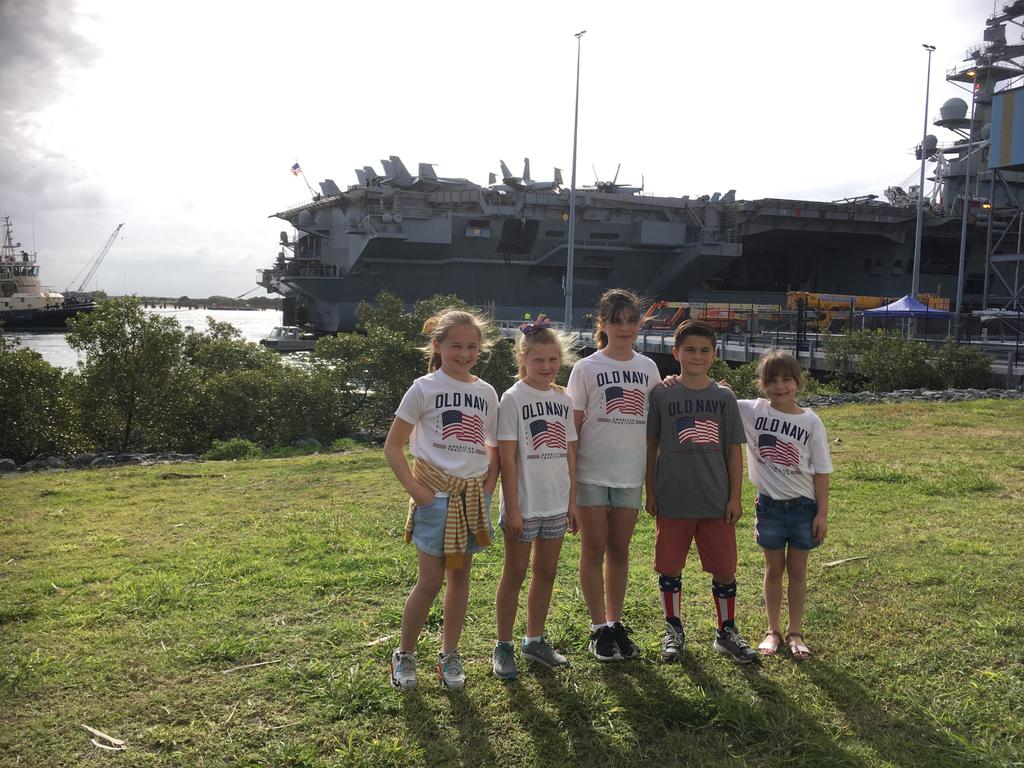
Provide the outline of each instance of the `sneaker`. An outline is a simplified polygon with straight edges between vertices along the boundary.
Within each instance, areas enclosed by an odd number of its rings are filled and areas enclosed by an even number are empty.
[[[666,662],[679,660],[682,656],[685,645],[685,634],[682,626],[675,626],[674,624],[666,622],[666,626],[661,643],[661,659]]]
[[[460,654],[457,648],[445,653],[439,653],[436,671],[443,685],[450,690],[461,690],[465,687],[466,678]]]
[[[568,665],[568,659],[556,651],[548,641],[546,637],[541,636],[540,640],[529,642],[524,638],[521,644],[521,653],[524,659],[538,662],[552,668]]]
[[[499,678],[506,680],[514,680],[517,676],[517,670],[514,655],[514,645],[510,642],[497,642],[492,654],[492,666],[493,674]]]
[[[590,635],[589,649],[594,655],[598,661],[607,662],[621,659],[612,630],[613,629],[606,626],[602,626]]]
[[[417,659],[414,652],[402,652],[396,648],[392,655],[390,665],[390,681],[392,686],[400,690],[407,691],[415,689],[417,685],[417,677],[416,673]]]
[[[620,622],[615,622],[612,628],[613,636],[621,658],[624,659],[634,658],[640,655],[640,650],[631,640],[629,636],[633,630],[628,629]]]
[[[746,664],[754,662],[758,659],[758,652],[750,646],[734,627],[727,627],[716,632],[713,648],[720,653],[729,657],[737,663]]]

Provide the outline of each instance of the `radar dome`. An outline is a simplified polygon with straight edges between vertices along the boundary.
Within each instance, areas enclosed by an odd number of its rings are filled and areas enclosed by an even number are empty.
[[[940,115],[943,120],[952,120],[963,119],[967,116],[968,107],[967,103],[962,99],[958,98],[951,98],[944,103],[940,109]]]
[[[927,134],[924,140],[924,147],[927,155],[931,155],[935,153],[938,145],[938,141],[937,137],[931,134]]]

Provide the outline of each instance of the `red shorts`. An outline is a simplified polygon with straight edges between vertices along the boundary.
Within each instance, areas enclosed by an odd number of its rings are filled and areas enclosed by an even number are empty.
[[[735,573],[737,565],[737,554],[735,524],[726,522],[721,518],[690,519],[665,517],[660,515],[656,519],[656,534],[654,570],[660,574],[672,576],[680,573],[685,565],[692,541],[696,539],[697,548],[703,571],[714,574],[725,575]]]

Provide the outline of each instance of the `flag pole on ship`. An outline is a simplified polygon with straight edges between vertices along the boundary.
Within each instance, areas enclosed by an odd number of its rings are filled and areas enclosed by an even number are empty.
[[[301,176],[308,189],[313,197],[317,197],[317,193],[313,189],[309,183],[298,161],[296,161],[291,167],[291,172],[296,176]]]

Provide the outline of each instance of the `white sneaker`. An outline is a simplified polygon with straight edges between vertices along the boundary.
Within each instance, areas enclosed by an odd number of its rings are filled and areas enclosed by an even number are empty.
[[[445,653],[439,653],[436,671],[443,685],[450,690],[460,690],[465,687],[466,677],[458,648]]]
[[[417,678],[416,671],[417,659],[414,652],[402,652],[396,648],[392,655],[390,665],[391,672],[390,679],[392,686],[400,690],[406,691],[415,689],[417,685]]]

